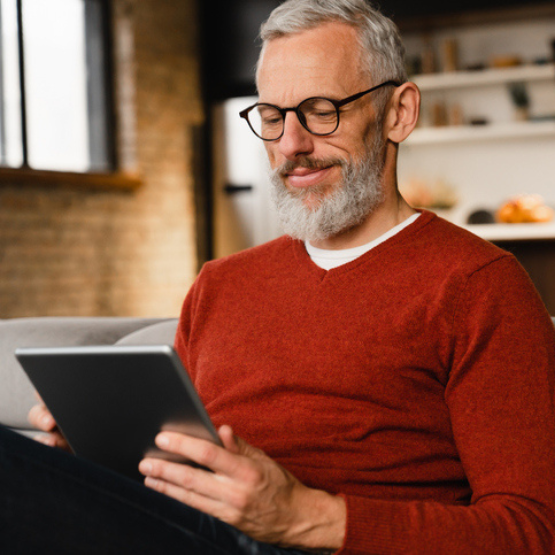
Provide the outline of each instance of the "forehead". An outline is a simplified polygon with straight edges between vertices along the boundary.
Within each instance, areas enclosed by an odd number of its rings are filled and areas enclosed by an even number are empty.
[[[310,96],[327,96],[333,98],[341,98],[357,92],[360,86],[367,83],[361,71],[360,50],[356,29],[348,25],[334,22],[321,25],[313,29],[274,39],[267,43],[260,63],[257,83],[261,101],[282,105],[289,105],[297,103]]]

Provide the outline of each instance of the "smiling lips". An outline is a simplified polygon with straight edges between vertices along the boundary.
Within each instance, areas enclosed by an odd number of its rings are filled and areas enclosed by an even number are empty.
[[[292,187],[299,188],[309,187],[317,185],[326,178],[333,168],[333,166],[327,166],[329,167],[311,169],[302,167],[298,167],[291,171],[285,173],[285,176]]]

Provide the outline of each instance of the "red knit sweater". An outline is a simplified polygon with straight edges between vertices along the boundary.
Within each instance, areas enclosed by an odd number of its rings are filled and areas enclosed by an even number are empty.
[[[307,485],[345,496],[348,511],[346,539],[341,554],[395,553],[456,554],[555,554],[555,411],[554,406],[555,332],[545,309],[525,272],[511,255],[425,211],[417,221],[355,261],[327,272],[314,265],[300,242],[284,238],[206,265],[186,298],[175,344],[216,426],[229,423],[236,433],[274,458]]]

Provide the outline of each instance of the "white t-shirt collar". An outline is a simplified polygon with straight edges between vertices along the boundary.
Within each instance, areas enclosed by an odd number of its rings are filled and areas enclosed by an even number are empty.
[[[416,213],[377,238],[366,244],[353,248],[336,250],[322,249],[313,246],[307,241],[305,241],[305,247],[310,257],[314,263],[325,270],[329,270],[340,266],[356,259],[393,236],[412,223],[420,216],[420,213]]]

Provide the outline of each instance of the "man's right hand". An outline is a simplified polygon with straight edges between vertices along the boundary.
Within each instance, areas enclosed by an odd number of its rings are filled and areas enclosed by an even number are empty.
[[[28,414],[28,420],[32,426],[44,432],[43,434],[39,434],[34,438],[38,441],[52,447],[56,447],[66,451],[71,452],[69,445],[59,430],[55,421],[52,415],[46,407],[41,401],[40,403],[32,407]]]

